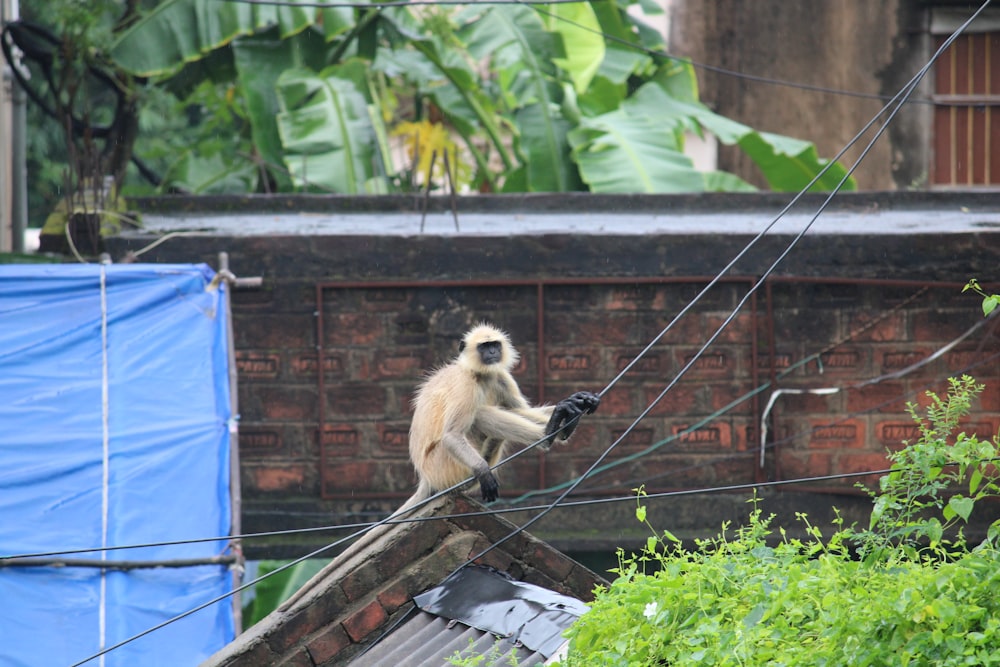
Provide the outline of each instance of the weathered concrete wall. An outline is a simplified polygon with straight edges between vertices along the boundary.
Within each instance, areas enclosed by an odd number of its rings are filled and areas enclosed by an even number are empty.
[[[926,62],[932,52],[927,31],[929,5],[905,0],[821,2],[789,2],[781,0],[675,0],[671,24],[670,53],[691,57],[695,61],[749,75],[860,94],[851,96],[772,84],[701,69],[698,73],[702,100],[721,114],[761,130],[813,141],[823,157],[834,157]],[[931,107],[925,104],[908,104],[855,173],[861,190],[883,190],[926,186],[929,166]],[[760,185],[762,181],[754,165],[738,149],[722,148],[719,167],[739,174]],[[846,153],[845,164],[853,163],[873,134],[870,130],[859,146]],[[929,98],[930,76],[915,92],[914,98]]]
[[[602,234],[600,229],[536,234],[366,234],[353,229],[307,231],[302,221],[361,215],[374,231],[395,215],[420,223],[420,202],[395,197],[378,202],[332,198],[169,201],[141,202],[156,231],[182,233],[141,256],[145,262],[214,261],[217,251],[227,251],[238,275],[263,275],[264,289],[235,293],[233,302],[240,389],[244,528],[251,531],[346,523],[388,512],[413,490],[415,480],[406,454],[410,398],[424,371],[451,358],[460,333],[480,318],[508,328],[523,357],[516,376],[531,399],[554,401],[578,389],[600,390],[667,325],[752,237],[739,232]],[[970,427],[983,434],[995,433],[1000,422],[1000,380],[995,357],[1000,347],[989,325],[917,371],[864,387],[851,385],[897,372],[926,358],[983,321],[979,300],[959,291],[968,277],[992,278],[1000,257],[1000,235],[988,230],[1000,222],[989,198],[952,195],[884,195],[841,197],[829,216],[872,233],[806,235],[721,334],[716,342],[618,446],[607,461],[616,464],[583,486],[588,497],[624,495],[643,484],[648,492],[723,486],[884,468],[884,450],[916,435],[903,404],[965,369],[989,386]],[[785,234],[765,238],[608,392],[598,414],[586,418],[568,445],[518,458],[500,473],[504,500],[565,483],[586,469],[670,383],[793,239]],[[779,209],[780,198],[739,197],[483,198],[460,203],[459,220],[471,229],[482,214],[512,221],[544,211],[574,219],[633,212],[636,224],[670,225],[696,215],[740,228],[744,217],[766,217]],[[608,549],[643,537],[628,502],[580,511],[558,510],[533,531],[564,549]],[[730,496],[698,495],[660,500],[654,523],[686,536],[713,535],[723,520],[745,518],[747,490]],[[819,511],[834,502],[860,521],[868,503],[846,479],[767,493],[769,504],[789,517],[804,506]],[[965,223],[949,231],[908,235],[877,227],[884,220],[940,221],[964,209]],[[764,465],[760,466],[759,420],[773,388],[843,388],[831,395],[782,395],[772,408]],[[250,555],[289,554],[327,538],[316,536],[247,544]],[[155,236],[146,232],[109,241],[114,258],[149,244]],[[209,219],[211,209],[237,216],[232,228]],[[253,232],[264,220],[283,233]],[[431,202],[436,211],[448,212],[447,202]]]

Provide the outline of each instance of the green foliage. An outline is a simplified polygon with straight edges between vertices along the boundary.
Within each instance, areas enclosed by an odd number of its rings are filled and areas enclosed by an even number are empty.
[[[272,612],[326,565],[330,561],[326,559],[307,559],[269,576],[255,586],[253,599],[243,607],[243,628],[248,628],[256,623]],[[266,560],[259,563],[257,576],[264,576],[286,565],[289,561]]]
[[[878,492],[871,492],[874,502],[869,529],[858,533],[861,555],[867,559],[890,560],[916,560],[920,551],[933,558],[946,558],[950,549],[965,547],[961,532],[953,540],[947,537],[950,528],[967,521],[975,503],[984,498],[998,495],[1000,475],[992,463],[1000,454],[997,441],[983,441],[963,433],[953,436],[960,420],[968,414],[972,400],[984,389],[968,376],[949,380],[950,388],[944,397],[928,392],[929,405],[925,408],[926,418],[919,416],[917,404],[909,403],[906,408],[919,429],[920,437],[915,443],[904,442],[903,449],[889,453],[893,471],[881,478]]]
[[[966,521],[977,501],[1000,495],[995,468],[999,444],[953,432],[981,387],[967,377],[952,380],[946,396],[931,394],[923,417],[909,407],[921,433],[920,439],[891,454],[894,470],[881,481],[870,528],[858,531],[837,519],[835,532],[827,538],[800,513],[807,539],[791,539],[755,506],[746,525],[733,530],[726,524],[718,538],[698,542],[695,550],[684,549],[669,534],[653,535],[640,554],[627,555],[620,549],[616,580],[607,588],[598,590],[592,609],[567,631],[571,646],[563,667],[698,665],[1000,665],[1000,553],[995,544],[999,521],[993,525],[985,542],[971,549],[960,536],[948,539],[949,530]],[[648,525],[641,487],[638,491],[637,518]]]
[[[167,0],[156,4],[138,3],[139,15],[104,36],[93,50],[120,71],[150,80],[145,90],[137,88],[142,132],[135,152],[165,176],[159,192],[331,191],[347,193],[405,191],[412,186],[413,156],[390,148],[388,139],[402,123],[443,122],[461,147],[450,159],[458,172],[475,172],[466,187],[486,191],[676,192],[754,189],[733,174],[699,172],[683,151],[687,135],[709,132],[745,151],[756,162],[772,190],[797,190],[826,165],[810,143],[767,134],[721,119],[699,103],[694,71],[689,63],[664,55],[663,39],[634,12],[660,13],[654,2],[629,0],[549,6],[473,4],[462,8],[323,8],[193,0]],[[120,14],[124,0],[58,1],[68,19],[99,5],[103,16]],[[289,78],[319,82],[307,90],[319,100],[300,98],[288,106]],[[169,110],[151,90],[167,90],[176,96],[181,111]],[[845,172],[835,164],[816,188],[830,189]],[[144,192],[133,183],[127,192]]]
[[[448,658],[447,664],[456,667],[517,667],[520,663],[515,648],[507,658],[503,659],[504,650],[502,644],[503,639],[495,641],[489,652],[483,654],[478,652],[475,647],[475,640],[469,638],[468,643],[468,648],[462,651],[456,650],[453,655]]]
[[[971,290],[983,298],[982,308],[985,317],[989,315],[1000,305],[1000,295],[987,293],[974,277],[963,287],[963,292]]]

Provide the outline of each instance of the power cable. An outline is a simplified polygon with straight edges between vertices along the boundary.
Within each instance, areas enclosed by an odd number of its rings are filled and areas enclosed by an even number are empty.
[[[736,316],[749,299],[805,235],[869,152],[878,138],[882,135],[917,85],[940,55],[991,2],[986,0],[973,15],[945,40],[928,62],[904,88],[894,96],[888,106],[899,98],[900,102],[891,111],[885,122],[809,221],[746,294],[731,313],[667,386],[615,441],[603,452],[580,478],[557,498],[525,523],[494,543],[452,572],[449,578],[472,562],[480,558],[538,521],[562,503],[565,499],[631,432],[715,341]],[[246,584],[122,641],[70,666],[77,667],[180,619],[184,618],[255,584],[267,577],[328,550],[340,543],[339,541],[314,551]],[[849,145],[810,182],[779,214],[779,219],[804,194],[847,149]],[[640,353],[641,358],[693,305],[692,301],[681,311],[651,344]],[[748,245],[709,285],[713,286],[749,249]],[[603,395],[637,362],[637,357],[598,395]],[[870,127],[887,107],[883,108],[866,127]],[[763,235],[763,231],[749,245],[754,245]],[[705,288],[696,298],[700,298],[709,288]],[[777,217],[765,231],[777,222]]]
[[[943,42],[930,59],[892,100],[900,100],[845,174],[823,202],[809,221],[750,289],[731,313],[667,386],[615,441],[604,451],[578,479],[558,496],[546,509],[541,511],[525,523],[498,540],[462,565],[449,576],[453,576],[461,569],[524,530],[542,518],[558,505],[591,474],[649,413],[652,409],[693,365],[720,335],[749,299],[805,235],[854,171],[867,156],[874,144],[888,128],[898,112],[937,59],[991,2],[986,0],[978,10]],[[623,374],[619,374],[612,383],[616,382]],[[669,326],[678,320],[676,316]],[[724,271],[734,264],[735,259]],[[690,308],[690,303],[682,312]]]

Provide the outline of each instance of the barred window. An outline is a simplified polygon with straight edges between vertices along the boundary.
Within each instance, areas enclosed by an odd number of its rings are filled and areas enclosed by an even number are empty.
[[[932,165],[930,171],[932,186],[956,188],[980,187],[1000,184],[1000,31],[962,34],[937,61],[935,70]],[[936,35],[936,47],[940,46],[946,37]]]

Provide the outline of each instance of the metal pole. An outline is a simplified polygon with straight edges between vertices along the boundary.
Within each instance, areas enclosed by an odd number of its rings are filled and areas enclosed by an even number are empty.
[[[229,257],[227,252],[220,252],[218,256],[219,271],[224,287],[224,308],[227,324],[227,349],[231,412],[230,423],[230,484],[231,506],[231,535],[241,535],[241,514],[242,510],[238,430],[239,407],[238,402],[238,373],[236,364],[231,305],[231,292],[236,283],[235,277],[229,269]],[[235,539],[230,542],[233,552],[238,558],[238,565],[233,571],[233,580],[234,588],[238,588],[242,583],[242,573],[243,559],[241,542]],[[242,601],[241,596],[238,591],[232,598],[234,625],[238,633],[242,631]]]
[[[16,80],[11,76],[12,104],[11,124],[12,130],[11,171],[12,195],[12,252],[22,254],[25,250],[25,233],[28,215],[26,149],[26,113],[27,95]]]

